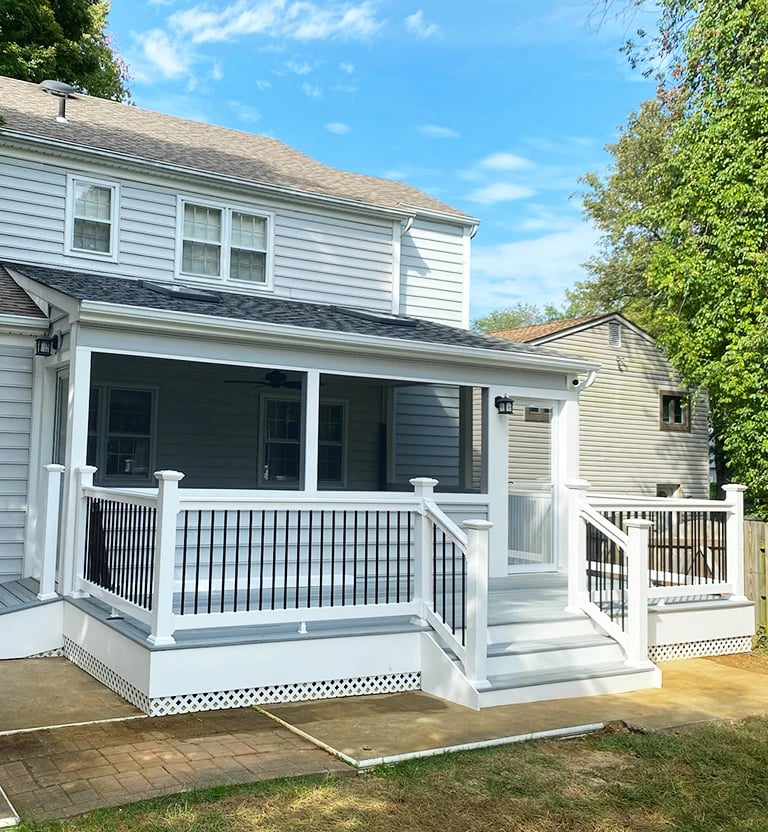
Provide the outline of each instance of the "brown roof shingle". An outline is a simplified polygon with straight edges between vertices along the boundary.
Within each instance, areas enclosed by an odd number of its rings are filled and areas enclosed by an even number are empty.
[[[0,314],[13,315],[25,317],[36,317],[41,319],[41,323],[46,320],[45,315],[31,299],[24,290],[19,287],[4,267],[0,263]]]
[[[560,332],[585,323],[605,317],[605,315],[593,315],[567,319],[555,320],[540,324],[495,331],[488,334],[493,336],[523,343],[534,341],[545,336]]]
[[[100,151],[108,151],[136,158],[234,178],[251,183],[282,188],[305,194],[333,197],[391,209],[408,210],[406,206],[444,213],[471,221],[468,215],[406,184],[330,168],[275,139],[159,113],[137,107],[79,94],[68,100],[66,107],[68,124],[57,123],[58,101],[44,93],[38,85],[0,76],[0,115],[5,120],[0,135],[9,131]]]

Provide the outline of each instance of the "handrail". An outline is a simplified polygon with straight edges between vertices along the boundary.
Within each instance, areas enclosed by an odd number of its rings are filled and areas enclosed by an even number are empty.
[[[593,509],[591,505],[581,505],[581,516],[599,529],[604,535],[621,548],[626,551],[629,544],[629,537],[597,511]]]
[[[426,514],[432,518],[442,529],[447,536],[459,547],[466,552],[468,541],[467,535],[446,515],[434,501],[424,500],[424,507]]]
[[[718,511],[731,512],[733,507],[724,501],[703,499],[651,497],[598,494],[589,493],[586,500],[590,506],[598,510],[636,510],[640,511],[649,509],[667,511]]]

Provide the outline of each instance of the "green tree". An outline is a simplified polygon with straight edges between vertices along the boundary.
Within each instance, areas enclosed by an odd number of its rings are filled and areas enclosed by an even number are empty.
[[[487,333],[543,323],[547,321],[564,317],[562,311],[553,306],[548,304],[541,308],[533,304],[519,302],[513,306],[503,309],[490,311],[487,315],[476,318],[472,321],[470,326],[473,331],[480,333]]]
[[[636,61],[654,53],[661,71],[655,102],[644,105],[612,149],[614,168],[605,179],[589,178],[585,209],[605,232],[603,248],[591,265],[594,295],[601,281],[609,297],[628,297],[648,311],[650,326],[686,384],[709,389],[715,439],[721,446],[734,478],[748,484],[755,506],[768,510],[768,131],[768,0],[660,0],[661,16],[658,35],[628,48]]]
[[[128,73],[126,65],[112,47],[109,36],[105,31],[109,6],[108,0],[0,0],[0,74],[32,82],[52,79],[66,82],[91,95],[125,102],[130,96],[127,86]]]

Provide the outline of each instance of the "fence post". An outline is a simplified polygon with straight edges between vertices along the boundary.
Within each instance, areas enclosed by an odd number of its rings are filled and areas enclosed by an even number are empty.
[[[86,533],[88,526],[87,498],[82,490],[92,487],[94,475],[98,469],[87,465],[77,468],[79,490],[76,501],[75,536],[73,551],[73,564],[64,563],[60,564],[60,593],[78,597],[87,596],[82,590],[76,588],[77,581],[84,575]],[[65,554],[68,548],[64,546]]]
[[[648,560],[649,534],[653,521],[635,518],[626,520],[627,534],[629,542],[626,554],[628,583],[627,598],[627,665],[642,665],[648,661]]]
[[[418,503],[415,516],[414,543],[414,599],[419,605],[421,611],[418,623],[426,623],[425,612],[433,607],[433,600],[431,596],[433,562],[432,551],[431,524],[426,514],[425,507],[425,501],[434,499],[434,489],[439,481],[433,478],[420,477],[410,479],[410,483],[413,487]]]
[[[47,472],[46,492],[42,549],[39,590],[37,596],[39,600],[48,600],[58,597],[55,590],[56,574],[56,561],[58,548],[61,482],[65,466],[57,464],[44,465]]]
[[[489,549],[489,530],[494,526],[492,522],[485,520],[466,520],[462,525],[466,530],[468,542],[467,551],[466,640],[466,674],[475,689],[483,689],[491,686],[487,678],[488,601]]]
[[[153,473],[158,482],[158,495],[152,600],[151,609],[151,630],[147,640],[154,645],[175,644],[173,635],[174,627],[173,596],[175,565],[177,519],[179,508],[178,483],[184,478],[184,474],[177,471],[166,470]]]
[[[589,482],[583,479],[578,479],[566,482],[568,496],[567,515],[567,533],[568,549],[567,553],[568,575],[568,597],[567,612],[581,612],[587,599],[587,571],[586,538],[585,528],[581,518],[581,508],[587,502],[586,495],[587,491],[590,486]]]
[[[726,523],[726,546],[727,580],[733,587],[734,597],[743,598],[745,593],[744,576],[744,494],[746,487],[739,484],[728,484],[723,487],[725,494],[724,504],[729,508]]]

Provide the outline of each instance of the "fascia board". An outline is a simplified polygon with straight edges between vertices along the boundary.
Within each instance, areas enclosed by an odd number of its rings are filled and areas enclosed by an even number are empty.
[[[314,204],[324,204],[348,210],[403,220],[414,215],[440,217],[443,221],[464,227],[477,224],[477,220],[447,213],[443,214],[423,208],[404,207],[399,209],[308,191],[302,191],[220,173],[215,173],[185,166],[76,144],[64,141],[48,139],[10,130],[4,129],[0,132],[0,138],[10,138],[23,145],[44,146],[56,155],[64,156],[68,153],[84,157],[108,160],[118,165],[164,172],[178,176],[198,178],[239,187],[249,187],[260,193],[275,195],[291,200]]]
[[[40,335],[48,328],[48,320],[43,317],[38,318],[30,316],[22,316],[10,314],[0,314],[0,331],[7,334],[34,335]]]
[[[276,338],[283,339],[295,346],[380,355],[383,349],[391,351],[404,358],[440,360],[461,364],[475,364],[479,360],[498,367],[569,373],[581,373],[600,368],[598,363],[564,356],[544,356],[412,341],[376,336],[359,335],[237,319],[222,318],[186,313],[179,317],[162,310],[122,306],[91,301],[82,301],[80,311],[81,324],[111,328],[130,327],[168,334],[189,335],[192,331],[197,336],[240,340],[244,338],[274,346]]]

